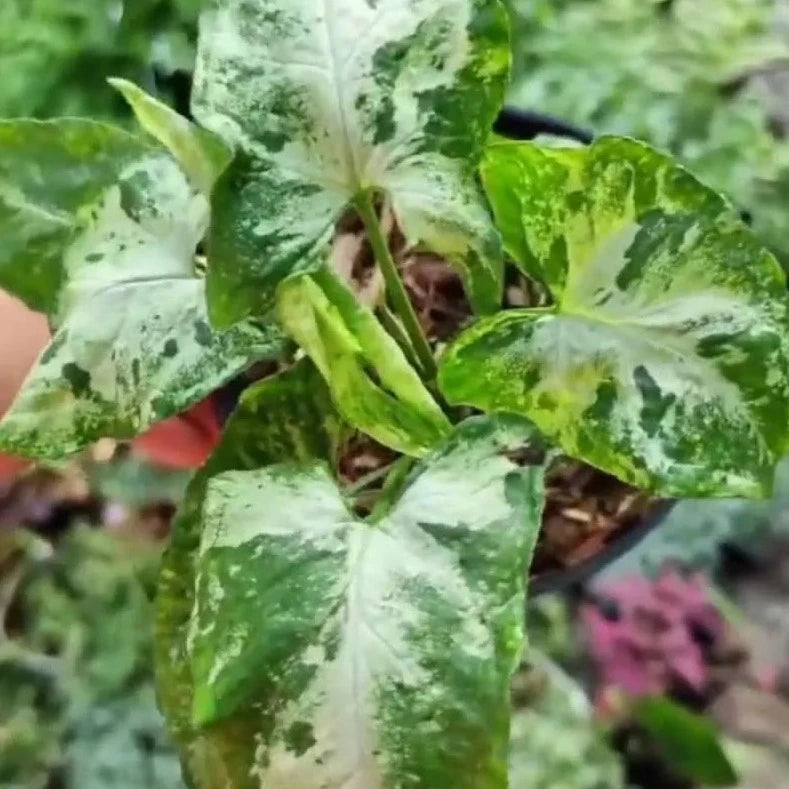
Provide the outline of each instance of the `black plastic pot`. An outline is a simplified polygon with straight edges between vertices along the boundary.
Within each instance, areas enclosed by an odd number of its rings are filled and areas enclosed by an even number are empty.
[[[565,137],[584,144],[589,144],[594,140],[594,135],[591,131],[554,117],[536,112],[509,107],[505,107],[494,124],[494,131],[501,136],[516,140],[531,140],[540,135],[551,135]]]
[[[575,566],[567,569],[549,571],[530,578],[528,590],[529,599],[543,594],[560,592],[583,586],[596,574],[631,550],[650,534],[654,529],[661,525],[676,504],[674,500],[665,500],[656,505],[652,512],[639,524],[621,533],[598,554]]]

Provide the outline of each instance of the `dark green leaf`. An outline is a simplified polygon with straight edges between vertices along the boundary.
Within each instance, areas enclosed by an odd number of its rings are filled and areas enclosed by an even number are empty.
[[[649,732],[669,763],[691,779],[707,786],[724,787],[737,785],[738,778],[720,744],[718,733],[710,721],[687,710],[666,697],[656,697],[639,700],[633,708],[634,719]]]

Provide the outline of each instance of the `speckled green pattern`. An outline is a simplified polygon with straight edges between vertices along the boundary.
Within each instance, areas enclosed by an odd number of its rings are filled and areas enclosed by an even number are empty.
[[[210,194],[217,179],[232,160],[232,152],[220,139],[210,132],[200,128],[132,83],[123,79],[114,78],[109,81],[124,97],[131,107],[141,127],[168,149],[194,184],[206,195]]]
[[[195,724],[205,727],[206,737],[257,722],[253,747],[246,755],[238,751],[224,762],[224,782],[210,786],[317,789],[410,789],[451,786],[460,789],[506,789],[510,682],[523,642],[524,577],[539,527],[543,498],[543,466],[519,466],[514,459],[534,435],[532,426],[518,417],[470,419],[414,471],[388,512],[372,523],[358,520],[346,506],[325,463],[287,461],[256,470],[221,474],[208,481],[199,551],[195,603],[187,641],[194,681],[193,711]]]
[[[208,224],[208,198],[191,186],[173,159],[163,150],[114,128],[80,120],[40,124],[25,122],[0,124],[0,213],[0,233],[5,233],[0,270],[11,273],[2,284],[38,308],[46,308],[57,331],[0,425],[0,449],[27,457],[56,458],[75,451],[102,437],[130,438],[195,404],[255,360],[280,352],[283,340],[280,331],[244,323],[223,332],[213,331],[208,322],[204,283],[194,272],[194,251]]]
[[[222,442],[206,465],[194,478],[175,522],[170,545],[164,557],[160,575],[156,617],[156,669],[159,701],[172,733],[184,752],[184,763],[189,773],[201,776],[200,787],[227,787],[223,765],[226,760],[251,759],[255,749],[254,734],[258,721],[247,726],[241,719],[206,738],[194,731],[192,724],[193,691],[187,645],[187,636],[195,589],[195,566],[201,534],[200,516],[207,483],[214,476],[224,471],[254,469],[269,463],[308,461],[317,458],[332,461],[338,451],[340,424],[331,407],[329,394],[319,373],[309,360],[304,360],[291,370],[253,386],[244,393],[237,409],[226,426]],[[247,785],[242,781],[233,788]]]
[[[371,311],[359,303],[352,292],[329,271],[324,269],[314,274],[295,276],[281,285],[278,295],[278,314],[281,323],[313,359],[328,383],[337,408],[349,423],[386,445],[406,454],[417,456],[425,455],[450,429],[450,423],[408,362],[399,346],[383,329]]]
[[[494,310],[500,300],[502,269],[500,244],[475,181],[475,171],[492,122],[502,102],[510,61],[506,15],[498,0],[210,0],[202,19],[193,100],[194,115],[240,152],[216,188],[210,248],[209,300],[214,321],[223,325],[270,306],[276,285],[291,272],[309,270],[318,265],[335,223],[355,196],[368,189],[382,190],[389,196],[400,225],[411,243],[422,242],[454,262],[464,272],[472,299],[480,309]]]
[[[16,120],[0,122],[0,275],[0,286],[19,297],[35,310],[51,313],[56,312],[60,289],[65,277],[62,262],[64,248],[80,227],[84,213],[117,181],[118,172],[149,154],[150,147],[126,133],[100,123],[74,120],[51,122]]]
[[[440,377],[441,390],[453,402],[469,404],[487,410],[525,413],[567,452],[641,487],[676,496],[759,496],[770,489],[776,459],[785,452],[789,427],[789,378],[786,283],[777,263],[719,197],[666,157],[629,139],[602,138],[589,149],[563,150],[508,144],[491,147],[482,174],[509,252],[527,272],[547,282],[557,304],[545,310],[512,310],[479,322],[458,339],[443,361]]]

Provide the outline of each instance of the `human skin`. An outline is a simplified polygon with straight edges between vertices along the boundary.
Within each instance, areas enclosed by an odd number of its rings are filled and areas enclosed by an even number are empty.
[[[166,467],[186,469],[198,467],[205,461],[218,441],[221,431],[211,401],[207,399],[184,414],[161,423],[133,442],[135,449],[156,464]],[[20,301],[0,290],[0,415],[5,414],[23,383],[26,376],[49,340],[49,331],[46,319],[41,315],[30,310]],[[22,459],[0,454],[0,478],[10,476],[24,469],[28,463]]]

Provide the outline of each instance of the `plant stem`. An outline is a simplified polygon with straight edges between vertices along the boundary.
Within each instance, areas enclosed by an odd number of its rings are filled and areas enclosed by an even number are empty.
[[[402,325],[386,304],[381,304],[376,311],[383,326],[399,345],[411,363],[425,375],[421,362],[416,354],[408,336],[405,331]]]
[[[391,304],[400,318],[428,380],[435,379],[437,370],[431,349],[423,333],[418,319],[399,274],[385,238],[373,203],[370,191],[363,191],[355,200],[357,209],[364,224],[377,262],[382,272]]]

